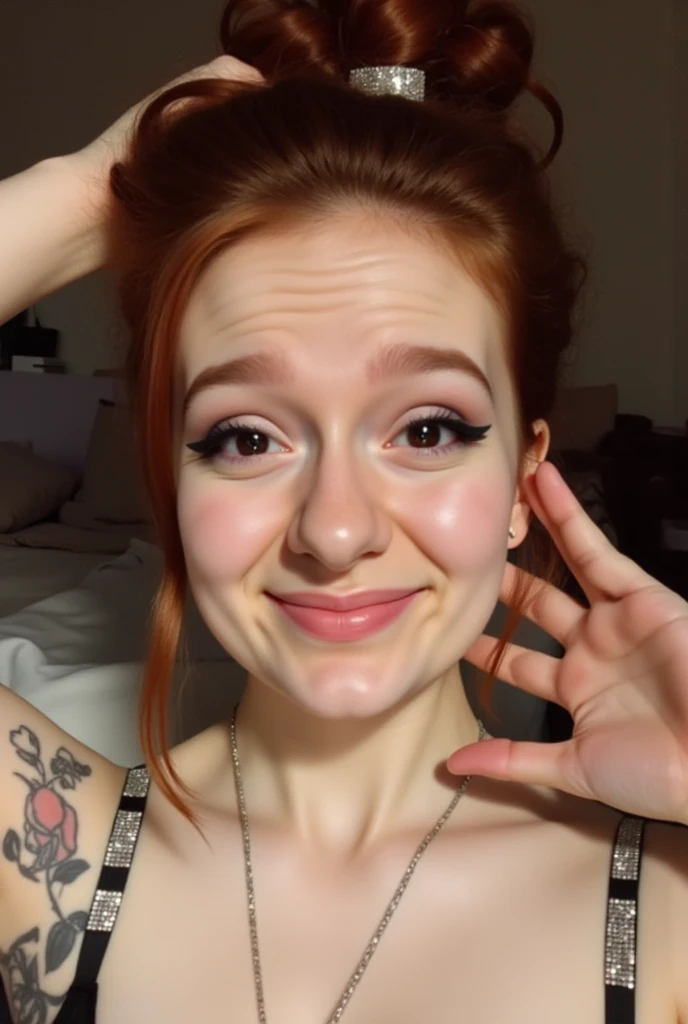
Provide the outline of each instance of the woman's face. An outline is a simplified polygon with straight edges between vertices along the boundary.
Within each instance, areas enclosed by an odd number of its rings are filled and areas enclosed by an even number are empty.
[[[521,542],[527,529],[526,510],[518,501],[516,407],[503,352],[503,326],[493,303],[448,254],[385,220],[348,212],[317,228],[245,240],[213,261],[196,287],[180,330],[178,511],[191,588],[207,624],[226,650],[256,678],[316,715],[330,718],[378,715],[437,680],[458,661],[492,616],[503,575],[511,525]],[[412,591],[415,595],[394,607],[396,618],[296,610],[272,597],[307,591],[320,596],[347,595],[373,589]],[[549,438],[542,423],[537,458],[544,458]]]

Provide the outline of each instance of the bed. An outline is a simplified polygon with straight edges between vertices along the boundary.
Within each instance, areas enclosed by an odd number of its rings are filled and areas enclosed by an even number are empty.
[[[115,401],[115,381],[109,378],[79,377],[53,374],[0,372],[0,444],[6,457],[8,447],[13,445],[27,449],[48,462],[71,470],[76,478],[82,475],[87,457],[88,443],[100,400]],[[9,615],[32,603],[74,586],[106,556],[102,551],[85,552],[26,546],[13,539],[14,526],[31,526],[50,516],[39,509],[21,510],[17,524],[8,521],[11,513],[7,513],[0,543],[0,618]],[[16,496],[17,479],[18,464],[10,480],[8,466],[0,481],[5,503],[10,499],[16,504]],[[31,483],[24,478],[25,487],[30,488]]]

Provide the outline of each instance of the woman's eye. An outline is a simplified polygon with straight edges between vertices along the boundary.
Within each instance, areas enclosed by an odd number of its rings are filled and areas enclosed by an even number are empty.
[[[284,449],[264,432],[248,425],[227,423],[214,427],[202,441],[186,446],[193,452],[200,456],[201,460],[210,460],[220,455],[224,461],[234,462],[247,461],[257,456],[275,454],[275,450],[270,451],[270,444],[275,445],[278,452]]]
[[[408,445],[392,443],[392,447],[410,447],[424,454],[438,456],[452,454],[458,449],[474,445],[483,440],[491,428],[474,426],[447,411],[441,410],[436,413],[418,417],[404,427],[395,439],[408,438]],[[216,426],[200,441],[186,446],[204,461],[220,457],[225,462],[235,463],[248,462],[261,456],[275,454],[286,449],[266,433],[250,425],[236,422],[225,422]]]
[[[419,417],[407,424],[395,439],[407,437],[409,441],[409,447],[437,456],[447,454],[451,454],[460,448],[476,444],[485,438],[491,427],[476,427],[457,417],[444,412]]]

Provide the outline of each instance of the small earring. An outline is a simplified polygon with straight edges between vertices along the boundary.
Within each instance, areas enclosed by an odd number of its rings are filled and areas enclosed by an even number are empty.
[[[516,533],[515,531],[512,527],[509,531],[509,536],[512,540],[516,538]]]

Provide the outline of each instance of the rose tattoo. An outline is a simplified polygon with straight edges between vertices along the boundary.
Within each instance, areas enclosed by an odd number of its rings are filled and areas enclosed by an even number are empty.
[[[1,845],[5,859],[15,863],[22,877],[39,884],[43,877],[51,907],[57,918],[48,935],[45,954],[45,974],[57,970],[71,953],[79,933],[85,930],[89,915],[82,910],[64,916],[59,905],[64,886],[73,882],[91,866],[86,861],[76,858],[78,828],[75,810],[59,790],[73,790],[82,779],[91,775],[92,767],[79,763],[66,748],[60,747],[49,765],[51,776],[46,773],[37,736],[26,725],[10,732],[10,740],[19,758],[32,767],[38,777],[28,777],[19,772],[13,773],[29,787],[24,808],[23,843],[17,831],[9,828]],[[59,1005],[65,998],[50,995],[41,990],[38,979],[37,955],[30,956],[24,947],[28,943],[39,941],[39,928],[34,928],[17,939],[6,953],[0,949],[0,964],[6,968],[10,984],[10,996],[17,1010],[18,1019],[27,1024],[45,1024],[49,1005]],[[24,851],[32,856],[28,863],[21,862]]]

